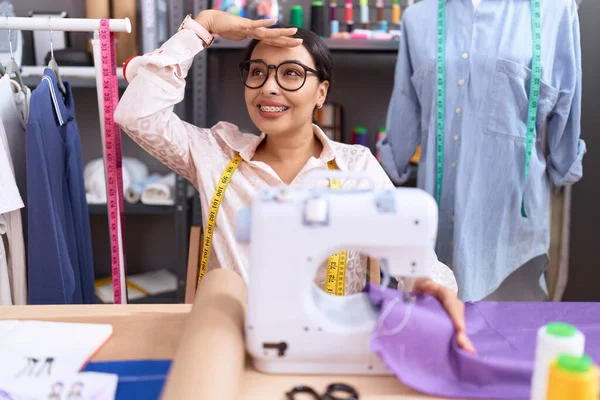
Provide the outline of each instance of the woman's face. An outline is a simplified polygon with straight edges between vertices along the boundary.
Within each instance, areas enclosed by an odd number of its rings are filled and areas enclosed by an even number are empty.
[[[320,83],[317,74],[304,70],[300,65],[290,63],[279,68],[278,76],[281,83],[288,88],[296,88],[303,80],[305,74],[306,78],[303,86],[299,90],[293,91],[285,90],[279,86],[275,78],[275,69],[269,69],[268,78],[262,87],[254,89],[245,87],[245,99],[250,117],[259,130],[270,135],[281,135],[290,134],[300,129],[307,124],[312,124],[314,107],[324,103],[329,85],[327,81]],[[285,61],[295,61],[315,70],[316,66],[307,49],[302,45],[291,48],[272,47],[260,41],[253,50],[251,60],[262,60],[268,65],[278,65]],[[248,81],[261,82],[267,72],[262,64],[252,63],[248,72]]]

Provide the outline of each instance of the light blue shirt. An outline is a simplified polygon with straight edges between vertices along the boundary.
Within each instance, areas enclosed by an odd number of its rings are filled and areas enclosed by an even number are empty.
[[[480,300],[495,290],[510,273],[533,258],[548,252],[550,239],[549,222],[551,187],[573,184],[582,177],[582,158],[587,149],[580,137],[581,91],[581,64],[579,24],[575,0],[541,0],[542,36],[541,50],[542,78],[535,136],[528,181],[524,178],[526,123],[532,52],[530,0],[482,0],[475,11],[471,0],[446,0],[446,105],[443,180],[436,251],[440,260],[452,268],[458,282],[460,298],[465,301]],[[384,168],[394,183],[402,184],[409,177],[409,162],[418,144],[422,145],[417,185],[435,197],[436,179],[436,82],[437,0],[424,0],[407,9],[402,18],[402,32],[387,123],[387,138],[378,144]],[[528,218],[521,217],[520,209],[523,190]]]

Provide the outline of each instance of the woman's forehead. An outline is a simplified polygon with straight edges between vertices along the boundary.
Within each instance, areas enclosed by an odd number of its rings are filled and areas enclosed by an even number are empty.
[[[254,49],[251,56],[251,59],[261,59],[270,64],[276,65],[283,61],[290,60],[296,60],[310,67],[315,68],[314,62],[308,50],[302,45],[294,47],[277,47],[268,45],[263,42],[259,42]]]

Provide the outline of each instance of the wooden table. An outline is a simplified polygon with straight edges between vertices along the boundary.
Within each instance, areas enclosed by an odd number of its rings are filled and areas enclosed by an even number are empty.
[[[185,319],[192,306],[187,304],[177,304],[149,305],[94,305],[28,306],[0,306],[0,319],[20,319],[111,324],[113,328],[113,336],[95,355],[91,361],[108,361],[142,359],[172,359],[179,343],[179,335],[183,328]],[[324,392],[327,385],[333,382],[343,382],[353,385],[359,392],[361,400],[411,400],[440,399],[421,394],[409,389],[393,377],[339,376],[305,376],[269,375],[260,373],[248,366],[245,374],[242,400],[285,400],[285,392],[299,384],[312,386],[317,392]]]

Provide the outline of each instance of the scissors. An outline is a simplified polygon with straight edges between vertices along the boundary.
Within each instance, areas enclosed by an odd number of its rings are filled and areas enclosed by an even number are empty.
[[[341,383],[333,383],[328,386],[325,393],[321,396],[311,387],[302,385],[295,387],[286,394],[288,400],[297,400],[296,394],[305,394],[312,395],[315,400],[359,400],[359,394],[352,386]],[[338,397],[333,394],[339,392],[346,393],[346,397]]]

